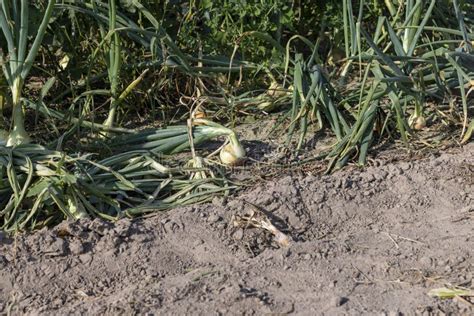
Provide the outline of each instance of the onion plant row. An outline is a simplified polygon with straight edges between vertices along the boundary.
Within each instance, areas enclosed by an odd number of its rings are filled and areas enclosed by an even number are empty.
[[[354,12],[353,1],[344,0],[344,13],[345,57],[338,72],[332,74],[332,78],[322,70],[316,44],[312,54],[305,59],[298,53],[293,59],[287,54],[287,63],[292,65],[293,96],[289,137],[293,136],[295,128],[299,127],[300,135],[296,147],[300,150],[310,122],[316,122],[321,126],[328,126],[335,134],[337,141],[327,156],[329,160],[329,171],[342,167],[350,160],[356,159],[359,164],[365,164],[370,146],[377,141],[398,135],[408,147],[411,138],[419,131],[426,128],[428,111],[435,114],[430,119],[441,121],[444,125],[454,124],[459,126],[459,142],[469,140],[474,124],[469,122],[469,114],[473,107],[469,94],[473,89],[474,78],[473,29],[466,21],[472,21],[473,5],[466,4],[462,8],[459,1],[452,1],[452,5],[445,1],[401,1],[405,4],[397,9],[389,5],[393,1],[386,1],[391,16],[379,16],[376,26],[370,31],[362,19],[366,1],[360,1],[358,12]],[[448,113],[437,106],[447,102],[452,104]],[[448,26],[439,27],[437,21],[445,19]],[[454,14],[444,16],[447,11]]]
[[[63,152],[53,151],[39,145],[26,144],[13,147],[0,146],[0,229],[8,231],[14,231],[37,228],[67,219],[93,218],[98,217],[109,220],[115,220],[125,216],[130,217],[152,212],[167,210],[176,206],[205,201],[216,194],[224,194],[233,187],[215,170],[206,166],[202,159],[198,166],[197,157],[189,164],[180,165],[160,154],[155,154],[147,150],[132,150],[97,161],[91,155],[68,155]]]
[[[428,0],[342,1],[342,40],[337,40],[336,31],[331,29],[313,30],[320,35],[315,43],[301,35],[294,35],[283,44],[270,36],[256,31],[244,33],[235,45],[234,54],[225,58],[202,55],[198,46],[193,56],[186,54],[168,34],[156,16],[138,0],[127,1],[137,14],[127,14],[119,11],[121,0],[106,1],[50,0],[41,2],[41,17],[35,32],[31,32],[30,17],[32,4],[25,0],[0,2],[0,39],[5,39],[0,51],[0,110],[11,107],[10,126],[0,126],[0,230],[20,230],[39,227],[67,218],[99,217],[111,220],[206,200],[214,194],[227,192],[231,187],[223,175],[196,153],[195,146],[220,137],[228,141],[219,150],[222,164],[235,165],[245,157],[245,152],[234,131],[210,120],[195,119],[196,109],[203,104],[217,114],[230,117],[234,110],[281,111],[288,125],[287,144],[297,152],[303,150],[312,124],[332,131],[335,142],[326,155],[329,173],[352,161],[364,166],[373,145],[387,139],[400,140],[408,147],[429,125],[454,126],[458,132],[458,142],[467,142],[474,131],[472,92],[474,88],[473,21],[474,6],[467,1]],[[83,27],[77,22],[73,27],[77,33],[96,31],[87,45],[92,48],[82,68],[61,59],[60,68],[80,70],[80,76],[66,84],[53,77],[46,79],[36,101],[24,96],[25,84],[39,54],[47,54],[48,49],[41,45],[55,18],[66,12],[70,17],[76,15],[93,24]],[[143,95],[166,98],[167,87],[185,85],[187,92],[177,89],[177,96],[169,101],[182,115],[183,99],[189,124],[137,131],[120,127],[133,105],[129,98],[141,99]],[[28,144],[35,141],[25,132],[24,108],[35,111],[47,126],[51,126],[58,139],[47,146]],[[244,37],[267,42],[275,55],[273,60],[260,64],[256,61],[240,60],[237,53]],[[99,155],[72,154],[62,150],[64,144],[87,133],[88,141],[94,140],[100,147],[89,146]],[[343,51],[342,59],[328,58],[321,47],[324,35],[332,42],[333,50]],[[249,91],[244,81],[270,83],[267,90]],[[182,151],[191,152],[192,159],[180,167],[176,156],[164,158]],[[366,10],[373,3],[383,7],[385,15],[375,16]],[[47,102],[48,94],[62,84],[65,88]],[[171,74],[179,74],[177,81],[170,80]],[[97,110],[97,104],[105,105],[107,109]],[[40,74],[50,73],[38,67]]]
[[[118,11],[115,1],[63,1],[55,5],[55,1],[49,0],[40,28],[27,56],[28,12],[30,7],[27,1],[13,1],[13,8],[3,1],[0,13],[0,25],[9,47],[8,54],[0,53],[3,71],[13,97],[13,128],[0,143],[0,230],[17,230],[32,229],[67,219],[76,219],[88,217],[99,217],[110,220],[168,209],[176,206],[204,201],[217,194],[227,193],[232,187],[221,173],[205,159],[198,156],[194,150],[195,146],[220,136],[227,137],[227,143],[220,150],[222,163],[231,165],[239,162],[246,155],[234,131],[208,120],[196,119],[184,125],[138,132],[115,126],[119,106],[144,78],[148,68],[157,67],[176,67],[191,76],[208,71],[215,72],[222,63],[208,59],[209,68],[189,66],[187,59],[169,38],[152,15],[136,0],[134,5],[152,25],[154,29],[145,29]],[[101,42],[90,57],[85,87],[90,89],[90,80],[95,62],[103,58],[106,64],[109,89],[93,90],[86,91],[74,99],[69,112],[62,112],[48,107],[43,100],[56,81],[52,78],[44,85],[37,103],[21,96],[23,84],[35,58],[54,9],[59,10],[71,10],[91,17],[97,21]],[[23,105],[36,111],[50,123],[59,120],[70,125],[70,129],[55,143],[58,147],[80,127],[88,128],[93,132],[105,132],[106,139],[98,141],[107,147],[100,148],[99,155],[75,155],[37,145],[29,144],[31,140],[24,128]],[[141,62],[143,73],[123,89],[119,90],[122,65],[122,37],[135,42],[152,52],[154,58],[149,62]],[[95,94],[110,96],[110,109],[104,125],[88,121]],[[177,159],[166,159],[167,166],[162,164],[165,155],[190,150],[193,158],[183,165],[179,165]],[[81,111],[74,111],[74,104],[85,99]],[[170,51],[170,57],[164,56],[163,49]]]

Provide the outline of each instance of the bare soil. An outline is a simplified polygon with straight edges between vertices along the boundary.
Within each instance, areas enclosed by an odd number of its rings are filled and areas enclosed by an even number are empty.
[[[331,175],[312,175],[308,173],[285,175],[261,183],[227,199],[216,198],[212,203],[175,209],[170,212],[136,220],[124,219],[113,224],[97,220],[64,223],[54,228],[27,234],[8,236],[0,233],[0,314],[198,314],[202,315],[225,314],[370,315],[474,315],[472,301],[457,299],[440,300],[427,295],[429,290],[447,285],[474,288],[474,143],[463,148],[432,155],[416,161],[387,163],[383,160],[375,161],[374,166],[361,169],[350,167]],[[263,208],[272,222],[293,239],[289,248],[279,247],[268,232],[260,229],[234,228],[232,216],[249,212],[249,205],[243,201],[249,201]]]

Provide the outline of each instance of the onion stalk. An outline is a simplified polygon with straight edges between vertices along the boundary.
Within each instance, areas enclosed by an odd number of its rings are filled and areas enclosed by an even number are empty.
[[[135,216],[147,213],[167,210],[177,206],[207,201],[217,194],[223,194],[232,188],[224,177],[214,175],[212,171],[204,165],[202,160],[196,160],[188,167],[183,168],[176,162],[169,160],[163,166],[161,157],[145,150],[130,151],[111,156],[99,161],[88,160],[88,156],[70,155],[64,152],[53,151],[39,145],[31,144],[25,144],[13,147],[0,146],[0,230],[15,231],[38,228],[65,219],[93,218],[98,217],[109,220],[115,220],[124,216]]]
[[[110,84],[111,102],[107,119],[105,120],[104,125],[108,127],[113,127],[116,119],[117,111],[120,102],[118,94],[118,90],[120,71],[122,61],[121,58],[121,47],[119,34],[116,30],[116,21],[117,13],[115,0],[111,0],[109,3],[109,33],[113,32],[112,37],[108,39],[107,44],[109,50],[108,53],[107,67]],[[103,29],[100,25],[103,38],[107,38]],[[141,81],[141,78],[137,83]]]
[[[8,140],[9,133],[5,130],[4,129],[0,129],[0,146],[2,145],[6,145],[6,144]]]
[[[25,129],[24,122],[24,115],[23,110],[21,104],[21,92],[23,84],[21,78],[16,78],[13,85],[12,90],[12,112],[13,130],[10,132],[7,143],[7,146],[13,146],[25,143],[30,143],[31,139]]]
[[[0,71],[0,115],[1,117],[3,113],[2,113],[4,109],[8,106],[7,101],[7,82],[2,73]]]
[[[0,64],[2,64],[2,69],[12,95],[12,116],[13,128],[8,137],[7,142],[7,146],[13,146],[25,143],[29,143],[31,140],[25,129],[24,122],[24,115],[21,102],[21,94],[25,80],[35,59],[50,20],[55,2],[55,0],[49,0],[36,36],[28,52],[28,41],[29,1],[25,0],[21,0],[20,11],[15,3],[11,9],[8,1],[2,1],[0,7],[0,28],[6,40],[8,48],[8,55],[4,55],[0,50]]]
[[[148,150],[156,154],[163,154],[167,155],[181,152],[190,148],[189,135],[189,128],[186,124],[185,125],[171,126],[164,128],[143,131],[113,138],[107,145],[114,152],[121,152],[125,150]],[[193,119],[192,133],[192,137],[194,145],[198,145],[215,138],[225,136],[228,138],[229,143],[222,148],[220,152],[220,157],[223,164],[232,166],[240,164],[245,157],[245,151],[234,131],[217,123],[204,119],[197,119]]]

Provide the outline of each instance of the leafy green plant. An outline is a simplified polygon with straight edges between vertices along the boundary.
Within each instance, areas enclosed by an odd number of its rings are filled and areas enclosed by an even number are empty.
[[[292,27],[294,19],[294,13],[291,1],[283,0],[259,1],[254,0],[248,1],[222,0],[216,1],[190,1],[183,17],[184,22],[180,23],[176,37],[177,42],[187,51],[201,44],[203,53],[207,55],[212,54],[229,55],[233,52],[234,45],[238,43],[242,49],[240,53],[242,59],[258,61],[267,60],[272,57],[272,49],[255,38],[240,38],[244,33],[251,31],[259,31],[263,33],[269,33],[278,42],[282,41],[283,31]],[[176,8],[172,11],[176,15]]]

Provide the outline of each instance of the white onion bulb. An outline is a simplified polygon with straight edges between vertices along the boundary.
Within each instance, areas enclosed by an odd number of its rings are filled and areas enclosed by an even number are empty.
[[[231,166],[239,165],[245,159],[246,155],[245,149],[243,148],[235,134],[231,134],[229,137],[230,143],[226,145],[221,149],[220,154],[221,163]]]

